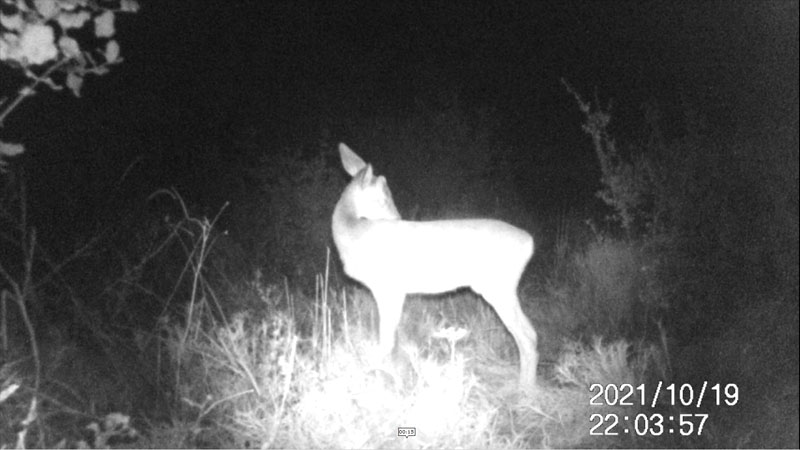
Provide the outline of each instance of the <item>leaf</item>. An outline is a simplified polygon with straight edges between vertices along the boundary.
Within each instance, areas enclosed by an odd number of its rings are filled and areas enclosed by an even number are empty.
[[[18,58],[16,58],[16,52],[18,47],[18,43],[19,39],[15,34],[11,33],[6,33],[0,36],[0,61],[4,61],[10,59],[14,60]]]
[[[100,76],[104,75],[110,72],[110,70],[107,65],[101,65],[88,69],[94,74]]]
[[[41,24],[34,24],[26,26],[19,41],[19,59],[26,59],[28,64],[42,64],[57,57],[58,53],[54,40],[54,30],[49,26]]]
[[[24,21],[21,14],[17,13],[17,14],[10,15],[0,14],[0,25],[7,30],[14,31],[19,31],[23,27]]]
[[[7,142],[0,140],[0,157],[9,157],[16,156],[24,152],[24,145],[19,143],[13,143]]]
[[[83,81],[83,77],[75,72],[70,72],[67,76],[66,81],[66,85],[73,93],[76,97],[80,97],[80,92],[82,87]]]
[[[122,12],[137,13],[140,7],[138,1],[134,0],[121,0],[120,5],[120,9]]]
[[[69,58],[73,58],[78,56],[81,54],[81,50],[77,41],[74,39],[65,35],[60,38],[58,43],[61,50],[63,54]]]
[[[34,0],[34,5],[38,13],[42,16],[45,21],[49,20],[56,16],[60,12],[60,8],[56,1],[57,0]]]
[[[79,28],[83,27],[86,22],[91,18],[90,14],[86,11],[82,11],[75,13],[67,12],[63,12],[57,16],[57,21],[62,30],[66,30],[75,28]]]
[[[120,47],[116,40],[109,40],[106,45],[105,52],[105,58],[108,63],[113,63],[117,61],[119,57],[120,51]]]
[[[109,38],[113,36],[115,32],[114,23],[115,16],[112,11],[107,10],[94,18],[95,28],[95,35],[99,38]]]

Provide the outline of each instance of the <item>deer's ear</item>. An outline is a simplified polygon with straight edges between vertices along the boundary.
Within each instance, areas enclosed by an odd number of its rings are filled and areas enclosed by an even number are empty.
[[[372,183],[374,178],[373,171],[371,164],[367,164],[366,167],[366,171],[364,176],[364,180],[367,180],[368,183]]]
[[[367,165],[359,156],[344,143],[339,143],[339,151],[343,166],[345,170],[350,176],[354,176]]]

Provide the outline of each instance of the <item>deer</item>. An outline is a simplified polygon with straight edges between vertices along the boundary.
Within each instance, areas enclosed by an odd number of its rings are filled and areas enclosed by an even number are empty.
[[[343,167],[352,178],[341,194],[332,214],[332,235],[346,274],[369,289],[377,305],[379,332],[378,350],[385,357],[391,355],[406,296],[410,294],[435,295],[467,287],[484,299],[495,311],[516,343],[520,362],[519,382],[521,387],[535,388],[538,359],[536,331],[522,309],[517,290],[523,272],[534,253],[534,238],[526,231],[500,220],[480,218],[476,219],[417,221],[403,220],[395,204],[385,176],[374,176],[372,164],[367,163],[345,144],[340,142],[338,149]]]

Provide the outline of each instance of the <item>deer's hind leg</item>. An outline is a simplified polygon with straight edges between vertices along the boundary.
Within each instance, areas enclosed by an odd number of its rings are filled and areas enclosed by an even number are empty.
[[[534,388],[536,383],[538,361],[537,340],[537,333],[522,309],[519,299],[515,291],[510,289],[502,290],[498,289],[481,292],[485,299],[495,310],[503,323],[516,342],[520,360],[520,386],[524,388]]]

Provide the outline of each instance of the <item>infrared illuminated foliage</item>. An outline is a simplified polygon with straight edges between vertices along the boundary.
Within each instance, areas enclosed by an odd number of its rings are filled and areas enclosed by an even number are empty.
[[[134,0],[0,0],[0,62],[18,71],[30,81],[21,88],[14,100],[0,99],[0,128],[6,118],[26,97],[34,95],[38,86],[42,83],[54,90],[68,89],[79,98],[84,79],[87,74],[103,75],[108,73],[110,66],[122,62],[119,43],[115,40],[115,18],[118,13],[136,13],[140,5]],[[4,159],[23,152],[23,146],[0,140],[0,171],[5,165]]]

